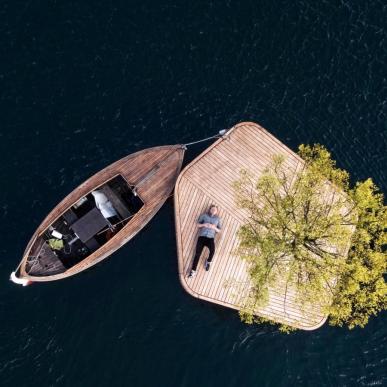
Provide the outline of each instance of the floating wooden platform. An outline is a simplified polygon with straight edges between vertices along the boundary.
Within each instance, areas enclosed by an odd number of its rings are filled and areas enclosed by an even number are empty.
[[[175,188],[175,215],[179,273],[180,280],[185,290],[194,297],[239,310],[250,287],[246,262],[236,257],[234,252],[239,243],[237,232],[249,214],[235,205],[232,184],[239,176],[239,170],[247,169],[257,178],[261,175],[264,169],[270,163],[272,155],[283,154],[286,158],[286,164],[291,174],[303,167],[303,160],[286,146],[257,124],[246,122],[237,125],[228,131],[226,135],[217,141],[185,168],[178,178]],[[285,299],[285,288],[279,288],[269,290],[269,301],[266,307],[257,310],[257,315],[304,330],[318,329],[328,318],[314,305],[301,309],[289,291]],[[192,279],[187,277],[191,266],[198,235],[197,222],[199,215],[207,210],[210,204],[216,204],[219,208],[219,214],[222,220],[222,231],[216,238],[216,250],[210,272],[204,270],[204,255],[209,254],[205,248],[199,263],[197,275]]]

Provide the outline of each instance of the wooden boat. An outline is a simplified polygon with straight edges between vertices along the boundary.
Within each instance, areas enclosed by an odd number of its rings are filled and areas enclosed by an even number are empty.
[[[21,262],[16,272],[11,274],[11,281],[25,285],[31,283],[57,280],[74,275],[94,265],[103,260],[135,236],[152,218],[170,195],[180,172],[186,147],[182,144],[149,148],[130,155],[110,165],[84,182],[57,205],[43,221],[33,235],[26,248]]]

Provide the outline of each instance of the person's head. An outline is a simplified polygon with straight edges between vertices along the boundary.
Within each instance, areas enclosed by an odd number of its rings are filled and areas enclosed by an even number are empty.
[[[212,205],[210,206],[208,211],[209,215],[213,216],[217,214],[218,212],[218,207],[216,205]]]

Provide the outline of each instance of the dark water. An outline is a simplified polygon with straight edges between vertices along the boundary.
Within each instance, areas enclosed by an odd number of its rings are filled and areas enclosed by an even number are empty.
[[[299,143],[321,142],[331,149],[340,166],[348,169],[356,180],[371,176],[387,194],[387,25],[387,4],[381,1],[197,1],[189,2],[105,1],[2,1],[0,5],[0,155],[0,237],[0,386],[352,386],[387,385],[387,314],[372,319],[367,328],[351,331],[325,326],[316,331],[282,335],[269,326],[244,326],[235,312],[195,300],[183,291],[178,281],[172,200],[168,202],[142,233],[103,264],[68,280],[22,288],[8,282],[9,273],[17,266],[26,243],[42,219],[59,200],[89,176],[124,155],[150,146],[192,141],[215,133],[220,129],[245,120],[257,121],[295,150]],[[187,160],[194,158],[203,148],[197,147],[188,152]]]

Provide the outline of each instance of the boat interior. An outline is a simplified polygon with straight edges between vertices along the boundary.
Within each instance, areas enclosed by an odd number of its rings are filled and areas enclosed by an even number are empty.
[[[138,196],[134,194],[133,189],[122,176],[118,175],[112,179],[80,199],[65,212],[38,237],[30,250],[25,267],[27,273],[32,276],[48,276],[62,273],[83,260],[102,246],[122,229],[141,208],[144,204]]]

